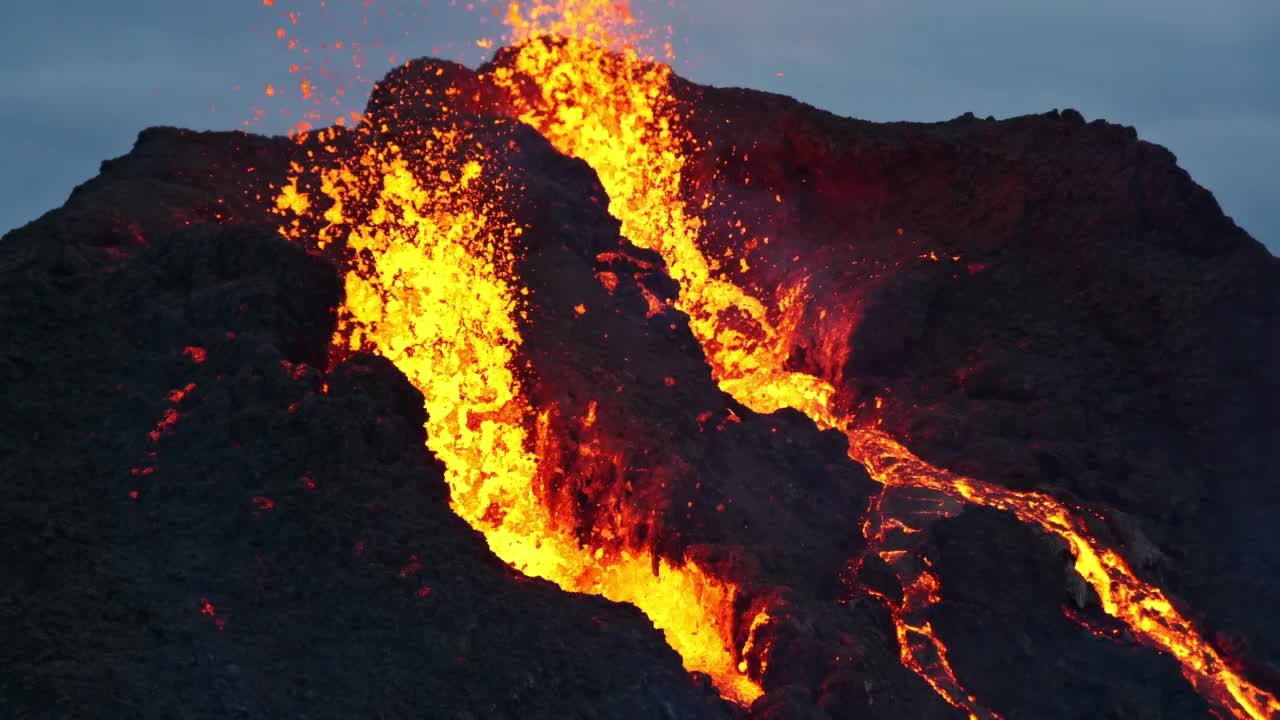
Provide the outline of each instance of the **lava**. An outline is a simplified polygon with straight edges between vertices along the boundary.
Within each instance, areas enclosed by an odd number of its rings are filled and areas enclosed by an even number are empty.
[[[321,222],[318,246],[341,239],[346,250],[346,298],[334,343],[345,351],[370,350],[391,359],[425,396],[429,448],[446,464],[454,510],[485,536],[494,552],[516,568],[567,588],[636,604],[662,629],[689,669],[708,672],[724,695],[746,704],[762,693],[742,658],[768,614],[756,616],[746,634],[746,648],[735,649],[734,585],[691,563],[676,566],[639,543],[619,552],[584,546],[538,495],[546,473],[548,409],[530,406],[517,367],[526,294],[517,270],[524,228],[506,211],[503,198],[520,190],[502,181],[503,155],[464,126],[444,119],[428,133],[405,134],[360,123],[356,150],[334,150],[313,168],[298,167],[275,201],[287,237],[304,240],[299,217]],[[902,660],[948,702],[976,717],[995,717],[963,689],[925,615],[942,591],[934,574],[916,565],[908,536],[970,504],[1002,509],[1067,543],[1075,558],[1075,570],[1094,588],[1105,612],[1125,624],[1139,641],[1177,658],[1187,679],[1211,703],[1242,719],[1280,717],[1280,701],[1233,670],[1160,589],[1139,579],[1120,554],[1093,535],[1080,515],[1048,495],[1014,491],[935,468],[840,402],[843,378],[816,376],[786,369],[800,317],[809,299],[804,283],[782,289],[771,307],[728,278],[702,245],[705,205],[692,205],[682,195],[688,156],[701,144],[684,129],[681,104],[671,90],[672,69],[638,52],[632,14],[609,0],[538,0],[528,5],[510,4],[505,16],[512,43],[483,74],[501,95],[505,113],[539,130],[559,151],[587,162],[597,173],[625,237],[638,246],[657,251],[681,288],[676,307],[687,315],[721,389],[758,413],[794,407],[825,429],[839,429],[849,438],[849,454],[889,490],[909,489],[933,509],[906,517],[887,515],[879,504],[863,530],[870,548],[897,570],[905,592],[900,602],[884,598],[897,625]],[[620,279],[603,271],[597,279],[612,292]]]
[[[838,388],[826,379],[785,369],[804,289],[801,284],[781,294],[775,313],[712,266],[699,242],[702,221],[682,197],[682,181],[687,154],[700,143],[681,128],[681,106],[670,89],[671,69],[637,52],[630,30],[631,14],[620,15],[604,0],[563,0],[553,6],[538,0],[526,16],[512,3],[508,19],[514,29],[514,58],[503,59],[492,72],[495,84],[506,90],[517,118],[536,128],[564,153],[584,160],[595,169],[610,198],[610,211],[622,221],[622,233],[636,245],[660,252],[681,289],[676,307],[687,314],[722,390],[757,412],[768,413],[787,406],[805,413],[821,427],[843,430],[849,439],[849,455],[888,488],[905,486],[930,491],[940,498],[1005,510],[1066,542],[1075,556],[1075,570],[1096,590],[1105,612],[1126,624],[1144,642],[1177,658],[1187,679],[1207,699],[1242,719],[1280,716],[1280,701],[1233,670],[1159,588],[1139,580],[1117,550],[1105,546],[1070,509],[1047,495],[1013,491],[934,468],[881,431],[837,406]],[[936,601],[939,590],[935,576],[923,571],[913,578],[902,577],[906,598],[893,610],[905,664],[928,681],[945,700],[975,716],[987,713],[964,690],[946,661],[945,646],[926,622],[914,624],[908,619]],[[922,658],[918,645],[930,647],[933,659]]]

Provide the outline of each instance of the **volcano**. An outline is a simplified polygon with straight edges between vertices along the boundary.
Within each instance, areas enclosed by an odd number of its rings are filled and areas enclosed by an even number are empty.
[[[0,607],[5,629],[0,708],[11,717],[1280,718],[1280,550],[1273,539],[1280,498],[1269,478],[1280,457],[1280,262],[1232,222],[1165,150],[1070,109],[1001,121],[969,115],[934,124],[860,122],[757,91],[696,86],[634,49],[612,3],[568,3],[575,12],[511,8],[512,44],[478,69],[426,58],[403,63],[378,83],[358,121],[275,138],[154,127],[55,210],[0,241],[6,470],[0,527],[10,555]]]

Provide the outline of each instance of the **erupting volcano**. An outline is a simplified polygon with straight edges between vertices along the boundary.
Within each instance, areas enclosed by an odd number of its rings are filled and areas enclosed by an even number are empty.
[[[847,433],[850,456],[888,488],[905,487],[935,493],[942,518],[969,503],[998,508],[1065,540],[1076,558],[1076,569],[1098,594],[1104,609],[1144,641],[1179,658],[1189,680],[1216,704],[1241,717],[1269,717],[1280,710],[1277,699],[1238,676],[1157,588],[1139,581],[1119,554],[1092,536],[1081,516],[1047,495],[1015,492],[933,468],[840,403],[839,379],[787,369],[806,297],[806,277],[763,301],[736,284],[722,262],[709,262],[707,254],[739,258],[743,276],[750,272],[746,251],[770,240],[753,236],[747,226],[717,253],[702,242],[699,212],[717,202],[708,192],[698,205],[686,201],[686,156],[700,144],[684,127],[669,68],[641,55],[624,30],[630,18],[609,1],[567,0],[557,6],[509,7],[514,46],[483,71],[473,87],[396,85],[395,110],[358,129],[391,154],[366,150],[355,163],[319,173],[324,201],[314,212],[327,222],[315,236],[344,238],[353,255],[339,342],[352,350],[369,349],[392,359],[425,394],[429,418],[428,441],[448,467],[455,509],[487,538],[493,551],[522,571],[552,580],[563,587],[638,605],[655,621],[692,669],[710,673],[726,696],[748,703],[761,693],[732,639],[734,586],[691,563],[673,566],[624,534],[620,551],[582,544],[536,493],[539,461],[545,457],[548,412],[530,409],[513,372],[522,287],[511,255],[523,232],[494,206],[509,189],[498,180],[482,181],[485,163],[500,178],[503,162],[449,118],[453,102],[482,102],[480,86],[490,88],[492,108],[537,129],[564,154],[583,159],[598,173],[626,239],[660,254],[681,289],[674,306],[686,314],[721,389],[755,412],[798,409],[819,425]],[[892,608],[903,660],[949,702],[977,717],[991,714],[964,690],[947,663],[945,648],[921,616],[937,589],[937,580],[886,535],[922,531],[890,516],[864,526],[871,550],[896,567],[906,593]],[[399,113],[440,112],[444,128],[401,137]],[[294,178],[278,199],[278,208],[305,216],[312,206]],[[313,233],[295,220],[284,234],[303,241]],[[350,208],[362,201],[373,207],[349,220]],[[411,162],[397,156],[401,144],[415,149]],[[589,429],[600,406],[594,400],[584,424]],[[420,188],[415,177],[425,177],[433,188]],[[751,628],[769,620],[763,610]]]
[[[1000,123],[970,118],[902,129],[846,121],[777,97],[690,85],[650,53],[627,4],[601,0],[534,1],[505,7],[506,46],[478,70],[427,58],[403,63],[378,84],[358,121],[270,141],[235,135],[233,160],[211,139],[172,175],[200,188],[140,211],[113,208],[103,291],[119,292],[149,262],[168,269],[205,250],[140,250],[185,225],[268,226],[307,262],[335,269],[342,282],[332,327],[282,319],[252,364],[283,350],[281,384],[302,383],[286,414],[301,418],[330,402],[366,403],[376,420],[335,437],[373,436],[393,413],[425,425],[425,446],[441,465],[450,507],[516,575],[640,608],[697,680],[705,675],[728,704],[682,705],[679,711],[760,717],[1042,717],[1046,701],[1064,716],[1185,717],[1280,718],[1274,683],[1280,635],[1243,600],[1222,601],[1194,575],[1219,560],[1197,556],[1196,539],[1236,517],[1225,494],[1202,502],[1204,529],[1189,506],[1147,507],[1162,470],[1183,472],[1229,448],[1220,476],[1277,437],[1277,422],[1242,409],[1234,435],[1190,423],[1201,397],[1241,398],[1240,390],[1215,391],[1202,367],[1226,368],[1209,347],[1280,358],[1279,267],[1155,149],[1104,123],[1085,125],[1073,111]],[[975,661],[974,632],[1003,638],[996,614],[978,631],[956,616],[988,617],[980,599],[948,609],[951,576],[972,587],[946,541],[972,523],[1013,538],[996,516],[1022,523],[1030,594],[1058,603],[992,657],[1019,657],[1004,667]],[[259,375],[227,368],[210,377],[179,377],[147,446],[137,446],[131,483],[164,469],[165,445],[189,432],[188,406],[215,407],[249,391],[202,389]],[[1130,291],[1177,324],[1165,340],[1135,337],[1115,299]],[[192,375],[240,339],[229,329],[163,354]],[[419,579],[434,567],[430,547],[389,564],[423,604],[448,592]],[[400,546],[371,519],[393,496],[360,497],[368,516],[347,558]],[[387,393],[359,378],[380,373],[370,355],[387,359],[422,396]],[[170,149],[151,153],[143,139],[122,178],[164,177]],[[1087,179],[1123,161],[1135,211]],[[167,292],[179,275],[200,289],[205,270],[170,270],[146,286]],[[233,636],[236,617],[225,623],[212,588],[197,613]],[[1165,298],[1169,285],[1191,277],[1205,299]],[[1142,449],[1112,450],[1130,440],[1182,454],[1157,464]],[[234,277],[235,250],[216,250],[214,275]],[[260,489],[253,523],[284,512]],[[603,634],[634,621],[600,611],[591,616]],[[297,493],[314,493],[322,466],[307,467]],[[1076,246],[1109,224],[1121,241]],[[1044,157],[1084,158],[1055,176]],[[1084,690],[1069,708],[1052,697],[1074,684]],[[1216,335],[1227,315],[1253,324]],[[58,211],[91,225],[96,209]],[[346,536],[342,522],[307,536]],[[1133,430],[1173,415],[1172,429]],[[133,506],[163,489],[130,490]],[[257,549],[259,594],[269,560]],[[1250,567],[1267,569],[1274,553],[1261,551]],[[22,231],[37,238],[57,217]],[[454,663],[474,647],[459,639]],[[1256,403],[1276,395],[1266,380]],[[1182,431],[1203,444],[1181,448]]]

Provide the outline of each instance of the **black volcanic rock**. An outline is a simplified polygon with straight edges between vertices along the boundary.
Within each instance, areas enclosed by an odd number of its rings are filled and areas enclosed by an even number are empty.
[[[0,317],[11,333],[4,354],[11,374],[0,387],[5,416],[0,442],[6,461],[0,499],[0,532],[6,557],[0,615],[5,641],[0,648],[0,713],[7,717],[547,717],[723,717],[720,700],[691,684],[676,655],[636,609],[585,596],[568,596],[547,583],[520,578],[489,553],[482,538],[451,513],[439,468],[423,445],[421,396],[386,359],[357,355],[327,373],[307,361],[325,358],[340,286],[331,266],[272,236],[243,227],[201,227],[162,239],[109,276],[90,266],[72,280],[64,265],[19,264],[5,268]],[[170,409],[178,414],[153,440],[148,435]]]
[[[633,247],[617,236],[617,222],[604,213],[605,195],[588,166],[557,154],[530,129],[475,117],[474,128],[512,142],[509,163],[525,184],[524,203],[514,209],[531,226],[520,274],[533,291],[523,350],[535,371],[529,396],[535,407],[555,408],[558,428],[572,442],[590,399],[600,401],[599,437],[608,449],[622,454],[629,474],[606,477],[564,445],[563,473],[574,482],[552,490],[570,501],[586,490],[607,497],[629,483],[657,519],[640,537],[676,563],[690,557],[741,584],[742,643],[747,621],[765,603],[783,601],[788,627],[809,627],[803,653],[812,658],[854,651],[847,638],[858,637],[869,701],[886,710],[909,708],[918,717],[947,717],[952,712],[897,662],[892,630],[874,604],[858,604],[830,615],[844,562],[862,546],[856,522],[873,488],[864,471],[845,457],[842,437],[819,433],[810,421],[792,412],[768,419],[747,411],[718,391],[684,317],[673,310],[649,319],[637,284],[666,299],[676,291],[656,256]],[[263,278],[303,279],[310,273],[281,267],[290,258],[312,267],[310,255],[285,248],[265,260],[263,276],[228,278],[227,271],[249,270],[269,228],[280,222],[268,210],[291,160],[301,162],[313,145],[245,136],[159,129],[142,133],[134,153],[104,164],[104,174],[78,188],[64,208],[6,236],[4,267],[36,280],[60,306],[128,296],[136,304],[116,312],[123,318],[139,312],[145,324],[193,322],[186,341],[213,352],[245,353],[244,345],[209,327],[209,314],[232,312],[244,325],[236,334],[275,319],[282,323],[269,351],[240,359],[266,368],[279,359],[315,362],[324,352],[333,302],[317,302],[317,287],[335,288],[329,275],[286,293]],[[181,210],[209,197],[226,198],[219,222],[247,222],[247,229],[204,227],[172,234],[200,221]],[[593,278],[593,271],[636,263],[612,296]],[[228,256],[217,246],[202,252],[203,241],[224,235],[245,240],[247,257]],[[829,662],[796,661],[807,683],[816,688],[830,671]],[[299,326],[290,311],[310,297],[325,322]],[[584,543],[605,524],[589,504],[581,506]],[[42,294],[15,283],[13,318],[28,314],[17,305]],[[142,368],[125,346],[117,364],[94,369],[109,376],[123,364]],[[156,273],[127,273],[138,256],[160,265]],[[22,354],[13,363],[52,372]],[[579,318],[572,307],[585,300],[593,310]],[[366,450],[333,440],[332,445],[360,455]],[[31,332],[49,334],[59,327],[34,324]],[[66,257],[90,256],[66,270]],[[154,294],[177,290],[183,302]],[[91,301],[64,293],[98,292]],[[324,255],[336,260],[343,248],[333,246]],[[189,289],[192,282],[212,282],[213,288]],[[33,407],[31,413],[54,416],[50,408]],[[337,145],[358,140],[338,132]],[[408,132],[430,126],[410,123]],[[601,261],[602,251],[620,256]],[[168,389],[183,387],[174,376]],[[150,414],[133,407],[120,412]],[[168,391],[154,387],[154,399]]]

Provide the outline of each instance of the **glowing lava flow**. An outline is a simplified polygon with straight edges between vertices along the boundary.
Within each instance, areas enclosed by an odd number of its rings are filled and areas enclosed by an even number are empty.
[[[624,29],[632,23],[630,14],[619,14],[617,4],[603,0],[560,0],[554,6],[537,1],[525,16],[513,2],[506,21],[513,27],[514,53],[491,71],[494,84],[507,91],[515,116],[541,131],[561,152],[584,160],[596,171],[610,197],[610,212],[621,221],[623,235],[639,246],[662,252],[672,278],[682,285],[677,307],[689,316],[692,329],[712,362],[721,388],[757,411],[768,412],[792,406],[814,417],[827,417],[835,389],[828,383],[807,374],[774,372],[786,361],[789,342],[786,322],[772,323],[765,305],[729,280],[718,277],[697,244],[703,223],[679,197],[688,136],[679,129],[680,116],[669,89],[671,67],[641,57]]]
[[[365,125],[355,131],[368,143],[353,157],[345,157],[332,145],[326,162],[308,170],[298,167],[277,198],[277,211],[289,221],[280,230],[287,238],[307,242],[306,225],[319,223],[319,245],[344,240],[348,266],[335,344],[343,350],[376,352],[393,362],[424,395],[429,448],[444,462],[454,511],[485,536],[493,553],[525,573],[549,579],[566,589],[635,604],[662,630],[689,669],[708,673],[725,696],[746,705],[762,693],[757,685],[740,672],[732,640],[735,587],[708,574],[692,563],[675,566],[642,548],[612,552],[582,546],[552,514],[538,494],[540,473],[552,471],[541,465],[551,411],[531,409],[513,369],[521,341],[517,320],[525,315],[514,267],[523,230],[505,211],[501,202],[515,192],[500,181],[494,153],[469,133],[443,119],[435,130],[387,140]]]
[[[940,601],[941,582],[914,553],[917,538],[929,524],[939,519],[956,515],[963,510],[963,505],[929,489],[921,490],[912,485],[892,486],[886,483],[885,488],[873,501],[862,529],[868,545],[868,551],[877,555],[894,570],[902,586],[902,597],[898,601],[872,589],[865,590],[885,603],[893,618],[902,663],[916,673],[950,704],[966,711],[971,719],[999,720],[999,715],[981,706],[976,698],[965,691],[950,664],[945,646],[934,632],[927,615],[932,606]],[[858,558],[853,564],[855,573],[864,558]],[[873,477],[885,484],[885,477],[873,472]],[[908,495],[905,503],[897,496],[905,490]],[[886,501],[895,501],[891,512],[885,507]],[[856,452],[851,440],[851,456]]]
[[[1148,644],[1174,656],[1181,663],[1184,675],[1201,695],[1241,718],[1262,719],[1280,717],[1280,699],[1253,685],[1229,667],[1219,652],[1201,638],[1192,623],[1177,610],[1162,590],[1139,580],[1122,556],[1090,535],[1081,519],[1063,505],[1047,495],[1009,490],[933,467],[879,430],[857,429],[848,433],[859,459],[877,479],[889,486],[907,486],[930,489],[947,497],[1011,512],[1020,519],[1067,541],[1075,558],[1075,570],[1096,590],[1104,611],[1127,625],[1134,634]]]
[[[682,200],[681,182],[686,150],[694,144],[680,128],[680,117],[670,89],[671,69],[640,56],[623,32],[632,19],[606,0],[563,0],[553,6],[539,1],[524,15],[514,2],[507,16],[518,48],[491,71],[496,85],[507,90],[517,118],[534,126],[562,152],[583,159],[596,170],[611,199],[610,211],[621,220],[623,233],[635,244],[659,251],[682,290],[676,305],[688,315],[722,389],[760,413],[790,406],[807,414],[821,427],[842,429],[849,437],[851,458],[860,462],[886,487],[904,486],[936,493],[940,500],[960,501],[1006,510],[1067,542],[1076,558],[1075,569],[1096,590],[1105,611],[1123,622],[1144,642],[1179,659],[1185,676],[1204,697],[1237,717],[1260,719],[1280,716],[1280,701],[1235,673],[1159,589],[1139,580],[1117,552],[1103,546],[1065,506],[1046,495],[1016,492],[933,468],[881,431],[857,425],[854,417],[833,407],[836,388],[821,378],[784,370],[789,338],[786,312],[771,319],[763,303],[712,270],[698,243],[701,222]],[[964,692],[945,659],[945,648],[927,625],[908,620],[937,599],[937,580],[923,572],[905,583],[905,599],[892,609],[902,644],[902,660],[931,684],[947,701],[975,715],[991,715]],[[931,649],[933,658],[924,658],[922,648]]]

